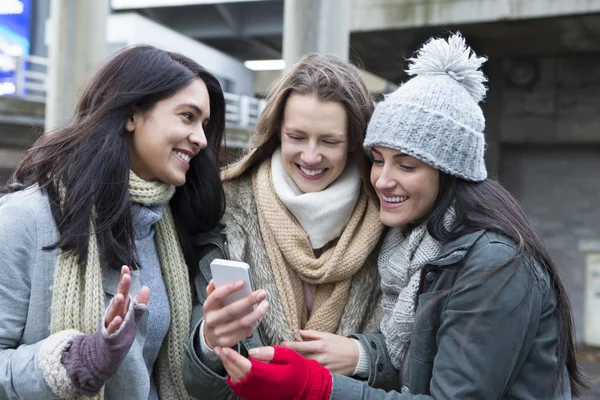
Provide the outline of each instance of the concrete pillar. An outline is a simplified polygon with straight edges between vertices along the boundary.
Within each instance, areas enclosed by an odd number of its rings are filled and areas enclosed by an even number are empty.
[[[51,0],[51,6],[48,30],[49,63],[47,76],[45,130],[49,131],[58,127],[72,117],[76,101],[82,92],[92,72],[107,55],[106,28],[109,9],[109,0]]]
[[[300,59],[306,52],[318,52],[334,54],[348,60],[349,46],[351,1],[347,0],[285,0],[284,7],[283,50],[283,57],[288,68]]]

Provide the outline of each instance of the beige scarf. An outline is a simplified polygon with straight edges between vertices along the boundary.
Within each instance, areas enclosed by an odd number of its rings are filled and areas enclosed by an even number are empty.
[[[379,219],[378,206],[362,191],[351,217],[335,246],[326,250],[320,257],[316,258],[307,235],[295,218],[279,199],[274,189],[271,177],[271,159],[263,162],[254,172],[252,178],[253,191],[257,206],[260,229],[267,251],[286,318],[291,330],[299,341],[298,329],[312,329],[332,333],[336,332],[347,300],[352,278],[361,267],[378,242],[383,229]],[[308,319],[303,292],[303,282],[316,285],[312,312]]]
[[[171,317],[171,325],[157,360],[158,368],[157,383],[160,399],[189,399],[182,380],[184,346],[189,333],[191,313],[191,294],[187,266],[176,233],[173,217],[168,203],[175,191],[174,187],[160,182],[146,182],[130,171],[129,191],[132,201],[147,205],[164,204],[163,218],[156,224],[156,243],[162,272],[170,303]],[[88,248],[86,265],[79,265],[76,257],[72,252],[58,254],[55,270],[51,314],[51,334],[68,329],[75,329],[86,334],[93,334],[104,314],[104,294],[98,246],[96,236],[91,233]],[[102,400],[104,389],[94,399]]]

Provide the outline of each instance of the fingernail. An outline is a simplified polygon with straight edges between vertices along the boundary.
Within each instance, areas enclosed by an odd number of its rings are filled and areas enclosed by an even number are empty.
[[[236,281],[234,284],[234,288],[241,288],[244,284],[244,282],[242,281]]]
[[[260,351],[259,349],[255,349],[253,348],[248,350],[248,354],[252,357],[256,357],[260,355]]]
[[[219,347],[215,347],[214,350],[217,355],[220,356],[221,350]]]
[[[228,349],[224,348],[222,348],[222,353],[226,356],[228,356],[229,352]]]
[[[265,301],[266,302],[261,303],[260,307],[261,311],[267,312],[265,311],[267,311],[269,307],[269,303]]]

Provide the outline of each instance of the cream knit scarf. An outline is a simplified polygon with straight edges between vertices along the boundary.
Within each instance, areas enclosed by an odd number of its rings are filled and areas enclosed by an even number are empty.
[[[391,228],[386,235],[379,255],[378,266],[381,282],[383,315],[380,326],[381,330],[385,337],[388,350],[392,364],[399,370],[403,372],[403,363],[409,347],[415,315],[416,300],[420,283],[421,271],[424,266],[435,259],[439,254],[442,244],[431,237],[428,232],[425,222],[406,234],[403,227]],[[448,229],[452,229],[455,221],[454,208],[449,208],[444,217],[444,226]]]
[[[158,357],[157,385],[160,399],[189,399],[182,380],[184,346],[189,333],[191,313],[191,294],[187,266],[176,233],[173,217],[168,203],[175,191],[175,187],[159,182],[146,182],[130,171],[129,191],[132,201],[147,205],[164,204],[163,216],[156,226],[156,243],[162,272],[170,303],[171,317],[171,325]],[[102,284],[102,276],[97,239],[95,235],[91,233],[88,248],[87,260],[85,265],[78,264],[77,259],[71,252],[58,254],[55,270],[51,312],[51,334],[68,329],[75,329],[86,334],[94,334],[104,314],[104,292]],[[103,399],[103,391],[93,399]]]
[[[307,234],[313,249],[320,249],[341,235],[351,217],[361,191],[361,178],[357,165],[353,162],[349,162],[341,175],[325,189],[319,192],[303,193],[286,172],[282,163],[280,147],[271,156],[271,170],[273,185],[278,197],[297,220]]]
[[[348,223],[335,246],[326,250],[320,257],[316,258],[307,235],[295,218],[276,195],[271,178],[271,160],[267,159],[252,174],[252,184],[258,212],[260,229],[271,265],[287,322],[289,327],[299,341],[298,329],[312,329],[332,333],[336,332],[347,300],[352,278],[361,267],[378,242],[383,229],[379,219],[378,206],[362,191]],[[312,311],[309,319],[304,300],[303,281],[316,286]]]

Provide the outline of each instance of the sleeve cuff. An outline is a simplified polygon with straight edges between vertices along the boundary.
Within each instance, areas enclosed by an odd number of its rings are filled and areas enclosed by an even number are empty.
[[[352,375],[357,376],[361,378],[368,378],[370,371],[370,359],[364,347],[360,341],[355,339],[352,339],[358,347],[359,353],[359,359],[355,370]]]
[[[129,322],[129,320],[134,318],[134,310],[147,310],[147,305],[138,303],[135,298],[129,295],[129,304],[127,312],[124,319],[119,328],[115,333],[109,334],[107,330],[106,316],[114,301],[114,296],[105,311],[102,321],[101,325],[102,335],[105,339],[112,339],[118,336],[122,330],[126,327]]]
[[[47,385],[58,398],[70,398],[76,396],[76,389],[68,374],[66,369],[62,363],[62,356],[64,351],[69,348],[75,337],[82,335],[84,334],[75,330],[65,330],[56,333],[43,340],[40,345],[38,352],[38,366]]]
[[[214,350],[210,348],[207,344],[205,340],[204,333],[204,321],[202,321],[199,329],[200,329],[198,334],[200,343],[201,354],[200,355],[201,361],[205,363],[210,369],[214,371],[222,369],[222,363],[219,357]]]

